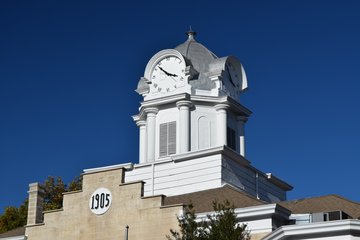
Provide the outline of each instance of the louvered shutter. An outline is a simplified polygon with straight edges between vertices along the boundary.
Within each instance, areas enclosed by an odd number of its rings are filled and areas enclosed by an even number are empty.
[[[168,123],[168,155],[175,154],[176,152],[176,123],[175,121],[173,122]]]
[[[160,124],[160,128],[159,141],[160,139],[159,146],[159,155],[160,157],[167,156],[167,134],[168,136],[167,129],[168,131],[167,125],[169,124],[165,123],[164,124]]]
[[[236,151],[236,134],[235,130],[231,129],[233,128],[227,127],[227,146],[231,148]]]
[[[176,153],[176,121],[172,122],[160,124],[159,141],[159,157],[162,157]]]

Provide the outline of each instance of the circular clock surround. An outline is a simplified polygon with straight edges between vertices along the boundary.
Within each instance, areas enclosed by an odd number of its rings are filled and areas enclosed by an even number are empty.
[[[163,92],[161,93],[171,92],[184,85],[185,77],[185,70],[183,67],[183,60],[178,57],[174,55],[169,55],[159,59],[156,63],[150,75],[153,89],[154,92]]]
[[[186,63],[184,58],[181,53],[174,49],[166,49],[157,53],[151,58],[146,67],[144,75],[145,79],[149,80],[150,93],[154,94],[154,96],[175,92],[184,86],[188,83],[187,78],[185,71],[186,67]]]

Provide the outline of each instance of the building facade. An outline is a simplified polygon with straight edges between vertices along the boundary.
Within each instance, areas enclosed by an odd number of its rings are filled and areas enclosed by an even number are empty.
[[[194,205],[198,219],[202,220],[212,212],[212,202],[228,200],[234,205],[238,221],[247,224],[253,239],[360,239],[360,209],[360,205],[335,195],[287,202],[286,192],[291,190],[292,186],[270,173],[263,172],[255,167],[245,157],[245,126],[252,112],[240,103],[241,95],[248,85],[244,68],[238,59],[232,56],[218,57],[204,46],[195,40],[195,32],[189,30],[187,40],[173,49],[161,50],[150,59],[138,83],[136,91],[143,97],[138,113],[132,117],[139,128],[139,162],[83,170],[83,190],[64,194],[63,209],[43,212],[42,207],[42,187],[37,183],[30,184],[29,199],[28,222],[23,235],[0,237],[0,239],[26,239],[30,240],[61,239],[92,239],[96,240],[125,239],[135,240],[148,239],[165,239],[172,229],[178,229],[177,216],[181,216],[186,205],[190,203]]]

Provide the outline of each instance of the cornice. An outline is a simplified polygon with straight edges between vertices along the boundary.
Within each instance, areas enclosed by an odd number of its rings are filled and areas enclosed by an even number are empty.
[[[278,204],[272,203],[274,204],[267,204],[261,205],[234,209],[234,213],[235,213],[237,219],[242,219],[240,220],[245,221],[251,219],[261,219],[275,215],[280,215],[284,217],[285,218],[289,216],[290,215],[290,211],[284,208],[279,208]],[[207,212],[203,213],[197,214],[197,219],[206,219],[208,215],[212,215],[216,212]]]
[[[191,95],[190,99],[193,101],[205,102],[218,104],[219,103],[226,103],[228,99],[227,99],[228,97],[227,96],[223,97],[206,96],[196,95]]]
[[[179,94],[165,97],[161,98],[153,99],[141,102],[141,109],[145,108],[161,106],[161,105],[168,104],[183,100],[190,100],[190,95],[186,93],[181,93],[183,94]]]
[[[139,109],[139,114],[131,116],[134,121],[138,121],[144,118],[145,109],[150,108],[157,107],[161,107],[162,105],[175,103],[180,102],[185,102],[189,101],[193,103],[198,102],[207,103],[213,106],[221,104],[226,104],[232,111],[240,116],[249,117],[252,113],[250,110],[243,106],[239,103],[231,98],[227,96],[223,97],[203,96],[197,95],[191,95],[187,93],[183,93],[170,96],[148,100],[141,102],[141,105]]]
[[[196,151],[186,152],[188,153],[177,154],[173,156],[171,156],[171,159],[175,162],[185,161],[191,159],[197,158],[204,157],[216,154],[221,154],[224,148],[223,146],[219,146],[221,147],[217,147],[206,149]]]
[[[348,219],[346,220],[332,221],[316,223],[312,223],[300,225],[295,225],[283,226],[279,228],[273,232],[263,238],[263,240],[275,240],[298,239],[304,239],[309,237],[313,239],[321,237],[332,236],[340,236],[349,235],[356,236],[360,235],[360,221],[358,220]]]
[[[227,146],[224,145],[223,147],[223,151],[222,152],[224,155],[225,156],[238,163],[243,166],[251,167],[251,162],[243,157],[243,156],[238,153]]]
[[[248,109],[230,97],[228,96],[222,97],[204,96],[194,95],[192,96],[191,96],[190,100],[194,102],[198,101],[199,102],[205,102],[210,103],[214,105],[223,104],[228,104],[233,111],[237,114],[248,117],[253,113]]]
[[[266,176],[268,180],[278,186],[284,190],[289,191],[293,189],[293,186],[292,186],[280,179],[275,176],[271,173],[266,173]]]
[[[230,105],[231,109],[235,111],[235,113],[249,117],[252,113],[249,109],[240,104],[240,103],[229,97],[227,97],[227,99]]]
[[[83,175],[86,174],[88,174],[100,172],[113,170],[120,169],[124,169],[128,170],[133,168],[133,163],[126,163],[122,164],[112,165],[108,166],[95,168],[85,169],[83,171]]]
[[[27,239],[26,236],[22,235],[18,235],[20,236],[13,236],[9,237],[1,238],[1,240],[26,240]]]

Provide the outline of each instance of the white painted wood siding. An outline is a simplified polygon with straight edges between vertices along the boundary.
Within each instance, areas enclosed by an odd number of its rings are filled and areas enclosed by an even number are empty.
[[[147,196],[155,194],[163,194],[169,196],[199,191],[208,189],[221,187],[221,157],[219,153],[218,155],[209,156],[200,158],[177,162],[170,161],[164,162],[155,162],[154,165],[150,164],[141,166],[142,165],[138,165],[132,170],[125,173],[125,182],[138,181],[145,181],[144,191],[144,195]]]

